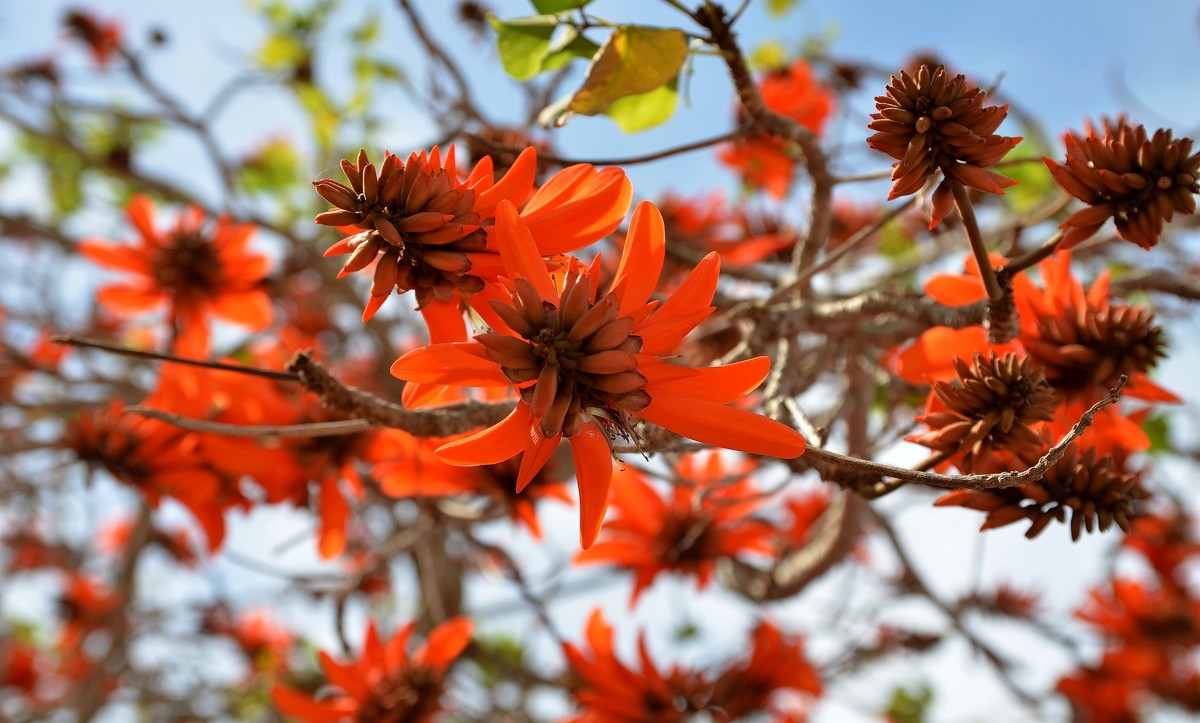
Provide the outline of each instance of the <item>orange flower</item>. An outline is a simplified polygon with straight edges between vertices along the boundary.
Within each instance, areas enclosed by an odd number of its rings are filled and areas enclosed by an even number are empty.
[[[804,60],[797,60],[789,68],[767,74],[760,81],[759,88],[766,107],[797,122],[819,136],[834,106],[834,94],[815,80],[809,65]],[[718,157],[723,163],[741,172],[744,183],[755,188],[766,189],[771,196],[781,200],[786,196],[792,181],[796,158],[782,140],[767,136],[756,136],[737,140],[719,151]]]
[[[1064,135],[1066,158],[1062,165],[1048,158],[1043,158],[1057,185],[1065,192],[1084,202],[1087,207],[1071,215],[1059,227],[1067,230],[1060,247],[1068,250],[1095,234],[1110,217],[1114,220],[1119,236],[1148,250],[1157,244],[1165,223],[1171,222],[1176,212],[1187,215],[1194,214],[1196,209],[1195,194],[1200,193],[1200,153],[1192,154],[1193,140],[1188,138],[1173,139],[1171,129],[1158,129],[1151,137],[1144,126],[1134,127],[1121,117],[1114,122],[1104,118],[1102,135],[1088,122],[1084,136],[1069,132]]]
[[[1134,698],[1138,691],[1135,683],[1102,667],[1100,670],[1083,669],[1059,680],[1056,689],[1067,698],[1080,716],[1077,720],[1093,723],[1139,723],[1142,719],[1133,706]]]
[[[1017,181],[985,169],[995,164],[1022,139],[996,135],[995,131],[1006,117],[1008,106],[982,107],[986,94],[960,74],[951,79],[943,66],[933,67],[922,65],[913,76],[903,70],[891,78],[885,95],[875,97],[877,110],[867,128],[877,132],[867,140],[869,146],[894,158],[890,200],[919,191],[939,169],[944,177],[931,197],[932,215],[930,230],[937,226],[953,204],[952,179],[985,192],[1003,194],[1003,188],[1015,185]]]
[[[352,233],[330,247],[325,256],[351,254],[338,275],[343,276],[375,264],[370,297],[362,319],[371,318],[394,290],[400,294],[413,289],[419,309],[434,301],[450,302],[476,294],[503,269],[490,229],[499,202],[524,204],[521,214],[543,255],[567,253],[593,242],[613,231],[624,217],[631,198],[631,188],[622,170],[613,167],[601,171],[582,163],[559,172],[531,196],[537,163],[535,149],[527,148],[498,182],[493,180],[493,160],[486,155],[464,180],[459,178],[453,145],[443,160],[439,149],[411,154],[405,162],[387,152],[378,169],[361,150],[355,164],[345,159],[341,166],[351,186],[327,178],[314,182],[315,190],[335,207],[315,218],[318,224],[342,227]]]
[[[753,652],[744,665],[727,670],[715,683],[711,704],[722,713],[721,720],[738,720],[757,712],[771,709],[771,697],[776,691],[789,690],[819,696],[822,691],[822,683],[818,673],[808,660],[803,651],[803,639],[797,636],[785,637],[777,627],[764,620],[753,631]]]
[[[719,274],[719,257],[710,253],[662,306],[648,301],[663,265],[665,240],[661,216],[650,202],[641,203],[633,215],[621,261],[609,290],[600,296],[595,271],[572,262],[558,285],[550,275],[530,232],[512,204],[503,201],[498,208],[496,233],[501,256],[514,290],[506,297],[489,299],[494,315],[493,332],[479,335],[471,342],[439,344],[409,352],[392,365],[392,373],[401,379],[429,384],[516,388],[521,397],[512,413],[499,424],[438,448],[438,457],[451,464],[469,466],[498,463],[525,451],[518,479],[518,491],[528,483],[566,436],[571,445],[580,494],[582,546],[593,544],[606,510],[612,473],[611,433],[634,438],[633,424],[640,418],[701,442],[770,456],[795,457],[804,452],[804,440],[794,429],[729,405],[757,387],[769,372],[769,359],[757,358],[723,367],[696,369],[667,364],[666,359],[683,337],[711,313],[710,303]]]
[[[1116,578],[1111,581],[1111,591],[1091,590],[1088,604],[1075,613],[1078,618],[1096,627],[1110,639],[1117,642],[1129,652],[1131,657],[1136,653],[1153,659],[1153,664],[1146,662],[1147,678],[1170,671],[1171,659],[1177,654],[1186,655],[1186,650],[1200,648],[1200,601],[1190,597],[1187,591],[1171,587],[1151,588],[1130,579]]]
[[[696,576],[698,586],[703,589],[710,581],[717,560],[747,552],[771,553],[776,530],[764,520],[751,517],[763,501],[763,496],[745,475],[757,466],[745,459],[730,469],[717,452],[710,452],[702,468],[695,454],[681,457],[676,467],[677,480],[669,503],[665,502],[643,476],[633,468],[623,468],[614,475],[613,501],[618,513],[607,525],[605,536],[592,547],[576,556],[576,563],[612,563],[635,572],[635,584],[630,602],[631,607],[660,572],[675,571]]]
[[[363,652],[358,660],[344,664],[336,662],[328,653],[321,651],[319,655],[322,668],[331,683],[341,689],[342,694],[317,699],[282,684],[276,684],[270,695],[280,712],[310,723],[322,723],[338,721],[410,721],[414,723],[428,721],[444,709],[441,702],[448,670],[466,647],[473,631],[473,624],[468,618],[456,617],[436,627],[429,635],[425,644],[410,655],[407,646],[415,625],[410,623],[398,631],[384,644],[380,639],[373,622],[368,626]]]
[[[126,415],[122,401],[113,400],[106,409],[85,412],[68,424],[64,441],[65,446],[73,450],[80,460],[103,468],[118,480],[137,489],[155,506],[165,496],[173,497],[190,509],[205,531],[211,551],[217,549],[224,537],[224,509],[231,503],[224,493],[231,489],[231,482],[210,466],[198,450],[199,439],[194,435],[160,421]]]
[[[135,274],[131,280],[102,287],[96,295],[100,303],[116,314],[139,314],[154,310],[165,303],[168,307],[168,321],[176,327],[176,351],[187,356],[206,356],[208,352],[208,320],[214,316],[254,331],[266,328],[273,318],[270,300],[264,287],[269,259],[246,250],[254,228],[246,224],[232,224],[223,218],[217,220],[215,228],[206,231],[202,209],[193,207],[179,216],[174,227],[166,233],[155,229],[153,203],[145,196],[134,196],[127,207],[127,214],[140,236],[136,245],[111,244],[103,240],[87,239],[78,244],[80,253],[102,266]]]
[[[762,78],[759,87],[764,102],[768,108],[796,121],[819,136],[835,105],[835,99],[832,92],[817,82],[808,63],[803,60],[796,60],[786,69],[768,73]]]
[[[1146,559],[1162,581],[1167,584],[1184,585],[1186,580],[1185,570],[1180,569],[1190,560],[1200,558],[1200,541],[1196,536],[1194,519],[1179,509],[1174,509],[1168,514],[1143,516],[1135,520],[1130,531],[1122,541],[1122,545],[1138,552]]]
[[[976,353],[1013,353],[1030,357],[1034,364],[1045,368],[1047,381],[1067,401],[1093,401],[1111,388],[1122,373],[1130,377],[1125,396],[1159,402],[1178,402],[1180,398],[1154,383],[1147,374],[1165,353],[1165,340],[1151,313],[1139,307],[1114,304],[1109,295],[1109,272],[1102,273],[1087,291],[1070,272],[1070,253],[1058,253],[1037,265],[1042,277],[1041,289],[1022,274],[1013,279],[1013,296],[1021,321],[1019,338],[1004,344],[990,344],[981,325],[957,329],[933,327],[906,348],[891,353],[891,364],[900,377],[917,385],[956,379],[954,359],[969,360]],[[967,305],[987,298],[974,258],[968,257],[965,274],[939,274],[927,281],[925,292],[936,301],[953,306]],[[992,256],[993,267],[1004,265],[1003,257]]]
[[[564,643],[564,651],[570,666],[581,681],[572,693],[583,711],[567,723],[682,723],[690,719],[689,711],[702,710],[709,686],[701,675],[685,673],[676,667],[665,675],[657,670],[650,658],[643,637],[639,637],[640,671],[630,670],[616,658],[613,642],[613,629],[606,621],[601,610],[597,609],[590,615],[586,630],[587,642],[591,649],[590,656],[569,643]]]

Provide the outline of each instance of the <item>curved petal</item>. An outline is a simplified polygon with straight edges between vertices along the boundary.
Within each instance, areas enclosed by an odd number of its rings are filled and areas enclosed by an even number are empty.
[[[115,313],[140,313],[152,310],[159,306],[165,297],[159,289],[143,286],[139,284],[114,284],[100,289],[96,295],[98,301]]]
[[[216,315],[226,320],[246,327],[252,330],[259,330],[269,326],[273,318],[273,309],[269,297],[265,291],[256,289],[248,291],[223,293],[213,299],[213,310]]]
[[[549,197],[540,198],[537,193],[521,213],[543,255],[555,255],[573,252],[606,236],[616,229],[627,213],[632,197],[631,186],[622,169],[611,167],[591,176],[585,183],[575,187],[572,191],[574,199],[565,198],[572,193],[555,194],[553,202]],[[551,187],[552,179],[544,188]]]
[[[469,339],[467,329],[459,303],[456,298],[451,301],[444,301],[435,299],[427,303],[419,310],[424,320],[429,333],[429,345],[457,342],[464,342]]]
[[[963,306],[983,300],[987,295],[982,282],[978,276],[972,276],[961,274],[938,274],[927,281],[924,292],[936,301],[949,306]]]
[[[139,194],[132,197],[126,208],[127,215],[147,245],[158,245],[158,236],[154,226],[154,218],[155,208],[153,203],[148,197]]]
[[[621,259],[611,285],[615,289],[620,282],[625,281],[617,316],[625,316],[645,305],[658,283],[665,255],[665,227],[661,213],[650,201],[642,201],[634,211],[626,237]]]
[[[479,193],[474,208],[483,218],[489,218],[495,215],[498,204],[503,200],[519,205],[529,198],[533,188],[537,167],[536,150],[532,147],[527,147],[517,158],[502,178],[489,188]]]
[[[358,709],[357,701],[344,697],[329,700],[317,701],[281,683],[277,683],[271,691],[271,699],[280,713],[311,723],[335,723],[353,715]]]
[[[522,210],[527,222],[536,220],[570,200],[596,173],[594,166],[587,164],[575,164],[556,173],[534,193]]]
[[[323,480],[320,486],[320,524],[318,549],[321,557],[326,560],[338,556],[344,551],[346,539],[345,528],[349,513],[349,506],[337,487],[336,480]]]
[[[439,447],[434,454],[438,459],[448,464],[462,466],[473,466],[498,463],[503,462],[515,456],[525,448],[532,422],[528,404],[518,403],[512,412],[504,420],[490,427]]]
[[[608,505],[610,488],[613,471],[612,454],[607,438],[595,423],[591,422],[583,425],[582,431],[569,439],[576,473],[580,504],[580,523],[581,547],[586,550],[592,546],[598,536]]]
[[[440,673],[444,671],[462,652],[469,642],[474,629],[474,623],[468,618],[459,616],[445,622],[434,629],[429,635],[425,645],[414,654],[414,662],[422,663]]]
[[[747,411],[705,400],[660,395],[652,396],[652,401],[639,415],[646,420],[699,442],[750,453],[785,458],[793,458],[801,455],[806,447],[804,438],[795,430],[774,420]]]
[[[436,345],[420,348],[409,352],[392,364],[391,374],[406,381],[447,385],[478,386],[511,386],[511,382],[503,375],[500,366],[486,357],[482,346],[472,341]]]
[[[649,354],[664,354],[672,352],[687,334],[712,313],[711,303],[720,273],[720,256],[714,252],[707,255],[679,286],[651,316],[634,330],[635,334],[643,337],[643,352]]]
[[[741,398],[758,387],[766,377],[770,370],[770,359],[766,357],[757,357],[736,363],[715,367],[693,369],[697,374],[688,377],[655,384],[648,373],[647,377],[651,380],[647,391],[653,396],[657,393],[664,393],[672,396],[703,399],[721,404],[725,404]]]
[[[558,294],[544,260],[528,230],[518,214],[516,208],[510,202],[504,201],[497,208],[497,242],[509,279],[523,278],[529,281],[542,300],[558,303]]]
[[[532,419],[522,458],[520,464],[515,488],[518,493],[522,492],[549,460],[557,449],[562,438],[561,433],[552,438],[548,439],[542,436],[537,424]]]
[[[135,248],[124,245],[114,245],[99,239],[84,239],[78,243],[76,248],[79,253],[99,265],[108,268],[149,275],[150,269],[147,258]]]

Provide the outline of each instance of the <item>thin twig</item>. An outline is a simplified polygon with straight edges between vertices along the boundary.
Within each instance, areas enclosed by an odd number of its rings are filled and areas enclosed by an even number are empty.
[[[1009,260],[999,272],[1001,275],[1013,276],[1033,266],[1052,255],[1057,249],[1065,235],[1065,231],[1059,230],[1046,241],[1036,248],[1018,258]]]
[[[401,429],[419,437],[444,437],[496,424],[513,411],[512,403],[486,403],[468,402],[427,410],[409,410],[404,407],[359,390],[348,388],[311,358],[311,352],[303,351],[297,353],[287,366],[288,371],[295,373],[304,388],[317,395],[319,401],[325,408],[342,414],[352,419],[362,419],[379,426]]]
[[[1045,475],[1047,471],[1061,460],[1072,443],[1093,423],[1095,415],[1103,409],[1116,403],[1128,379],[1123,374],[1116,385],[1101,399],[1089,408],[1059,442],[1048,450],[1034,465],[1022,471],[985,474],[959,475],[948,475],[899,467],[847,456],[811,445],[803,456],[844,468],[904,480],[908,482],[946,489],[974,489],[978,490],[1008,488],[1039,480]]]
[[[857,248],[889,222],[903,213],[915,203],[917,196],[911,196],[902,203],[889,209],[873,222],[861,229],[832,252],[819,264],[813,265],[801,270],[795,277],[772,293],[767,302],[777,301],[795,288],[803,284],[817,274],[828,269]]]
[[[569,158],[543,152],[538,153],[539,161],[566,166],[578,164],[587,164],[597,166],[626,166],[651,162],[705,148],[751,135],[752,126],[747,125],[719,135],[699,140],[647,154],[617,158]],[[469,133],[462,135],[471,140],[479,143],[492,152],[519,152],[523,147],[504,145],[478,135]]]
[[[105,341],[66,334],[52,336],[50,340],[55,343],[72,346],[102,350],[125,356],[172,362],[198,367],[263,377],[281,381],[299,382],[298,376],[291,373],[233,364],[181,357],[169,354],[136,349]]]
[[[279,437],[304,438],[345,435],[358,433],[374,428],[370,421],[362,419],[355,419],[287,425],[239,425],[192,418],[156,409],[138,406],[127,407],[125,412],[148,418],[163,421],[185,430],[229,436],[261,438]]]
[[[984,286],[991,301],[998,302],[1004,298],[1004,290],[997,278],[981,235],[970,198],[964,184],[957,178],[951,176],[949,178],[955,201],[974,256],[976,260]]]
[[[876,510],[869,508],[877,525],[881,528],[888,539],[902,568],[905,581],[909,583],[914,590],[928,600],[946,616],[956,631],[993,666],[999,678],[1012,695],[1028,706],[1037,709],[1038,699],[1017,685],[1009,673],[1010,664],[966,626],[959,611],[936,595],[917,572],[890,521]]]

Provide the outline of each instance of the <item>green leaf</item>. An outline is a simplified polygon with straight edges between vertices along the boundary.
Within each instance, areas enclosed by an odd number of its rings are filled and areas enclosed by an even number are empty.
[[[253,155],[245,160],[239,170],[238,181],[245,190],[251,193],[268,193],[281,192],[295,186],[300,176],[300,159],[290,143],[283,139],[271,139],[261,145]]]
[[[497,49],[506,72],[515,79],[522,81],[528,80],[542,71],[544,61],[550,50],[551,39],[558,21],[553,15],[540,15],[503,21],[493,16],[489,16],[489,21],[497,36]]]
[[[623,97],[613,102],[603,113],[615,121],[622,131],[629,133],[639,132],[663,123],[673,114],[677,104],[677,79],[673,79],[666,84],[646,93]]]
[[[539,13],[546,14],[555,14],[584,7],[592,1],[590,0],[531,0],[532,4]]]
[[[1146,420],[1141,426],[1150,441],[1150,447],[1148,453],[1154,455],[1171,450],[1170,429],[1167,415],[1159,415]]]
[[[542,62],[540,72],[556,70],[566,65],[572,60],[579,58],[592,58],[601,47],[582,35],[576,27],[568,25],[562,28],[560,35],[552,41]]]
[[[688,38],[682,30],[629,26],[620,26],[610,35],[593,59],[582,87],[575,93],[568,105],[570,111],[587,115],[602,113],[616,100],[629,96],[647,93],[664,85],[676,77],[688,55]]]
[[[888,706],[884,713],[890,721],[897,723],[924,723],[933,699],[933,690],[926,684],[922,684],[913,691],[901,687],[894,688],[889,699]]]
[[[1003,198],[1005,204],[1014,211],[1021,214],[1030,212],[1046,203],[1057,188],[1051,175],[1041,161],[1011,165],[998,170],[1004,175],[1018,181],[1018,185],[1006,189]],[[1005,158],[1028,156],[1040,157],[1048,154],[1045,150],[1031,140],[1027,139],[1007,153]]]
[[[786,14],[799,4],[799,0],[768,0],[768,9],[771,15],[780,16]]]

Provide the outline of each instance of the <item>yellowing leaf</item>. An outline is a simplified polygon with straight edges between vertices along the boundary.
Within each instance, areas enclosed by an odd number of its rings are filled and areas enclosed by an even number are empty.
[[[768,5],[768,9],[771,14],[776,16],[780,16],[785,14],[799,4],[799,0],[769,0]]]
[[[761,42],[751,53],[746,60],[752,70],[759,71],[776,70],[787,67],[789,61],[787,51],[782,44],[774,40]]]
[[[612,118],[625,133],[639,132],[665,122],[674,112],[677,102],[677,80],[673,79],[666,84],[646,93],[627,96],[617,99],[605,109],[604,114]]]
[[[270,34],[257,53],[257,58],[264,68],[271,71],[279,71],[288,70],[308,57],[308,50],[302,41],[294,37],[280,34]]]
[[[615,101],[624,97],[650,92],[662,86],[677,76],[688,54],[688,38],[682,30],[653,28],[637,26],[620,26],[610,35],[592,61],[583,85],[574,95],[568,105],[570,111],[587,115],[593,115],[603,112]]]

